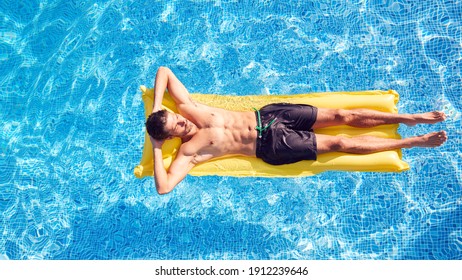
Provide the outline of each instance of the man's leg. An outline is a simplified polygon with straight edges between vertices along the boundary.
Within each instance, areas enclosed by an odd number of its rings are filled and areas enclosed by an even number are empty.
[[[340,109],[334,109],[318,108],[317,120],[313,126],[313,129],[339,125],[346,125],[363,128],[372,127],[380,125],[403,123],[409,125],[415,125],[421,123],[432,124],[443,121],[446,117],[444,113],[436,111],[418,114],[398,114],[388,113],[367,109],[354,109],[350,110]]]
[[[351,138],[338,136],[332,136],[320,134],[316,134],[317,148],[318,154],[333,152],[342,152],[358,154],[366,154],[403,148],[422,147],[437,147],[443,144],[447,139],[446,131],[440,131],[419,136],[402,139],[396,139],[382,138],[371,136],[360,136]]]

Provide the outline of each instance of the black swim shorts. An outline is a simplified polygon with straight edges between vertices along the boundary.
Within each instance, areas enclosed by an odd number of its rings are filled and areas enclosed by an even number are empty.
[[[259,135],[257,138],[256,156],[266,162],[273,165],[289,164],[303,160],[315,160],[317,157],[317,148],[316,137],[312,129],[317,117],[317,108],[310,105],[282,103],[278,103],[265,106],[256,112],[257,124],[260,128]]]

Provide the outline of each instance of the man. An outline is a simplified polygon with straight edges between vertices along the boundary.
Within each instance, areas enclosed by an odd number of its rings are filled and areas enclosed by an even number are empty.
[[[200,104],[191,99],[187,90],[168,67],[160,67],[156,75],[153,111],[145,124],[153,145],[154,165],[154,177],[158,194],[169,193],[188,173],[195,165],[217,157],[232,155],[242,155],[260,158],[271,164],[285,164],[307,159],[316,159],[317,154],[332,152],[342,152],[363,154],[402,148],[421,147],[436,147],[442,145],[447,139],[446,132],[442,131],[404,139],[387,139],[370,136],[361,136],[352,138],[315,134],[312,129],[340,125],[347,125],[357,127],[371,127],[379,125],[401,123],[412,125],[421,123],[432,124],[443,121],[446,117],[443,112],[431,112],[419,114],[394,114],[365,109],[350,110],[317,108],[309,105],[283,104],[273,104],[266,106],[255,112],[235,112]],[[161,149],[165,139],[180,137],[182,142],[176,157],[167,172],[164,168]],[[166,88],[175,102],[180,114],[175,114],[162,110],[162,99]]]

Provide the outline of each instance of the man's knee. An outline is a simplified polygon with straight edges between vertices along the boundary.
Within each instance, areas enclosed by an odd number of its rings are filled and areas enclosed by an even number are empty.
[[[329,136],[318,134],[316,135],[317,139],[317,145],[318,153],[340,152],[347,150],[351,145],[351,143],[350,138],[346,138],[341,136]]]
[[[336,109],[332,111],[334,119],[338,123],[346,124],[351,118],[351,112],[350,110],[340,109]]]
[[[335,137],[329,141],[328,146],[328,150],[331,152],[336,152],[343,151],[347,148],[348,142],[344,137],[336,136],[338,137]]]
[[[341,137],[337,137],[336,141],[332,144],[332,149],[336,151],[344,151],[348,148],[349,142],[347,138]]]

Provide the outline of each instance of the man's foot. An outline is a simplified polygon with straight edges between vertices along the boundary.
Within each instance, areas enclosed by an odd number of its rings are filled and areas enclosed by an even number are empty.
[[[416,141],[414,146],[421,147],[437,147],[442,145],[447,139],[447,135],[445,131],[439,131],[441,132],[436,132],[430,133],[416,137]]]
[[[411,120],[405,122],[406,125],[413,126],[417,124],[432,124],[444,121],[446,117],[445,113],[440,111],[432,111],[434,112],[430,112],[418,114],[413,114]]]

